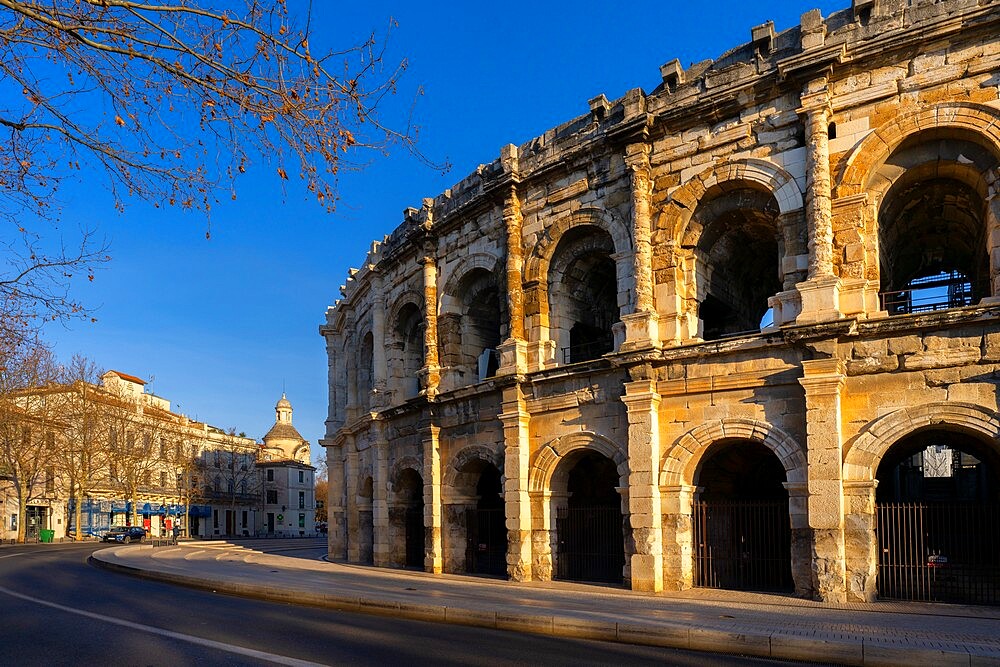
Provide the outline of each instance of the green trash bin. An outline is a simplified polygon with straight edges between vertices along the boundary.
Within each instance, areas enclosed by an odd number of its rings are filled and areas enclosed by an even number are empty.
[[[41,529],[39,533],[40,542],[47,543],[53,543],[55,531],[51,530]]]

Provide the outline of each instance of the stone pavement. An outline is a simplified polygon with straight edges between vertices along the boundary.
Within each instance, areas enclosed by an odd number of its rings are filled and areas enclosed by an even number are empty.
[[[236,595],[357,612],[552,635],[777,658],[852,665],[1000,665],[1000,608],[915,603],[829,604],[780,596],[699,589],[677,593],[641,594],[617,588],[562,582],[513,583],[496,579],[376,568],[322,560],[323,543],[309,539],[186,542],[170,547],[115,546],[93,553],[94,565],[139,576]]]

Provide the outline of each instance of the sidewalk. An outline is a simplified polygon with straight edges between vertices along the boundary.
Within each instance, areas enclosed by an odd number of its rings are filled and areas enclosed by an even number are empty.
[[[241,543],[191,542],[169,547],[115,546],[93,553],[94,565],[139,576],[236,595],[366,613],[559,636],[818,662],[859,665],[1000,665],[1000,608],[911,603],[827,604],[781,596],[700,589],[652,595],[613,588],[563,582],[516,583],[468,576],[440,575],[327,562],[313,558],[319,545],[300,540],[284,542],[250,540]]]

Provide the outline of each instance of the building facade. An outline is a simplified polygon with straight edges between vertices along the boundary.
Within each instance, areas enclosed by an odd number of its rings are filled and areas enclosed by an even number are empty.
[[[661,66],[661,83],[650,94],[636,88],[615,102],[598,95],[585,114],[501,154],[444,193],[405,213],[404,221],[353,269],[321,328],[329,357],[329,412],[325,440],[329,470],[329,552],[334,558],[435,571],[492,573],[518,580],[570,579],[621,583],[646,592],[700,586],[780,591],[832,601],[895,598],[1000,603],[1000,570],[988,546],[1000,533],[1000,418],[997,413],[1000,360],[1000,3],[995,0],[857,0],[825,19],[816,9],[779,35],[770,23],[751,29],[751,41],[709,61],[682,68],[676,59]]]

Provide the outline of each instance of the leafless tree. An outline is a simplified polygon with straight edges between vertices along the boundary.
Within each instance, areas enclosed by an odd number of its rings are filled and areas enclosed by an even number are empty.
[[[0,461],[0,477],[10,485],[18,503],[17,542],[25,542],[27,507],[33,501],[53,494],[57,432],[61,428],[59,369],[50,350],[36,340],[19,337],[13,341],[0,339]]]

